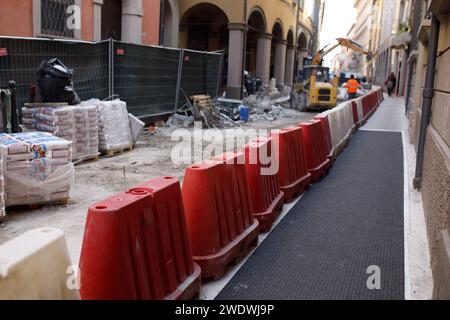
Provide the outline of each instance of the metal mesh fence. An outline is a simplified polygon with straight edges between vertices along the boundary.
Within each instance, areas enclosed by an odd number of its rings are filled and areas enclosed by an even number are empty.
[[[0,37],[0,88],[8,88],[9,79],[17,82],[17,100],[19,108],[28,100],[30,86],[37,83],[37,69],[44,59],[59,58],[63,63],[74,71],[74,88],[82,100],[87,100],[92,98],[105,99],[112,94],[116,94],[127,103],[129,111],[136,116],[141,117],[174,112],[177,108],[185,103],[184,96],[180,93],[179,87],[183,88],[187,95],[206,94],[216,97],[221,73],[222,54],[197,52],[185,50],[129,44],[110,40],[96,43],[75,41],[26,38]]]
[[[58,57],[69,67],[74,70],[74,78],[73,76],[74,88],[80,98],[86,100],[95,97],[101,99],[109,97],[109,42],[91,43],[81,42],[34,39],[0,38],[0,48],[5,48],[7,51],[7,55],[0,57],[0,88],[7,88],[9,79],[17,82],[17,101],[20,108],[28,99],[29,86],[37,83],[37,70],[42,60]]]
[[[180,55],[181,50],[169,49],[158,47],[143,46],[114,42],[114,93],[119,95],[122,100],[126,101],[130,112],[137,116],[143,116],[174,112]]]
[[[208,94],[213,97],[217,96],[220,83],[220,79],[222,63],[222,55],[220,54],[199,52],[188,50],[184,50],[183,65],[181,83],[181,87],[188,97],[192,95],[203,94]],[[184,97],[181,93],[180,98],[180,103],[184,101]]]

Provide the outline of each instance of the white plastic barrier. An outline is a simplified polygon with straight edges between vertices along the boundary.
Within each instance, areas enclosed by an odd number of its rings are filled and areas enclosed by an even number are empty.
[[[333,147],[335,148],[341,145],[349,136],[352,132],[353,128],[355,127],[353,115],[353,111],[351,102],[346,102],[339,105],[335,108],[327,111],[322,114],[328,117],[330,128]]]
[[[364,114],[362,104],[362,99],[360,98],[359,98],[355,99],[355,100],[357,108],[358,120],[358,124],[361,124],[364,118]]]
[[[0,300],[76,300],[80,298],[75,279],[76,274],[71,274],[73,271],[63,232],[57,229],[49,228],[43,228],[30,231],[0,246]]]

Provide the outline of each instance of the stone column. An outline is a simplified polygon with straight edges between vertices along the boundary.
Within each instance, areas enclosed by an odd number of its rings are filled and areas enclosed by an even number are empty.
[[[143,11],[142,0],[123,0],[122,7],[122,41],[131,43],[140,44],[142,43],[142,23]]]
[[[270,62],[271,48],[272,34],[262,34],[258,37],[257,46],[257,60],[256,71],[257,75],[261,78],[263,85],[268,85],[270,82]]]
[[[241,95],[242,85],[243,59],[244,37],[245,25],[241,23],[229,23],[229,46],[228,67],[228,71],[227,94],[227,98],[236,99],[240,99]]]
[[[293,84],[294,76],[295,53],[295,46],[291,45],[288,45],[287,48],[286,61],[285,80],[285,84],[290,86]]]
[[[93,8],[94,16],[94,41],[100,41],[102,36],[102,12],[103,0],[95,0],[93,1],[94,9]]]
[[[286,56],[286,50],[287,42],[284,40],[282,40],[277,43],[276,44],[275,52],[274,69],[274,74],[276,79],[277,87],[280,91],[280,92],[283,90],[281,90],[284,85],[285,76]]]

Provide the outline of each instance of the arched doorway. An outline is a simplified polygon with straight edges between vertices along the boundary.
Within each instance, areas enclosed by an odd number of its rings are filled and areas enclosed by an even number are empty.
[[[276,51],[277,47],[283,39],[283,33],[281,24],[278,22],[276,22],[273,27],[272,30],[272,35],[271,52],[270,73],[270,78],[276,77],[275,76],[275,61]]]
[[[168,47],[178,47],[179,18],[179,10],[178,5],[176,0],[164,0],[164,4],[162,8],[161,16],[163,20],[162,28],[161,32],[162,34],[162,38],[161,45]]]
[[[294,44],[294,34],[292,30],[293,29],[289,29],[287,37],[287,41],[286,60],[285,81],[284,81],[286,85],[292,85],[294,81],[294,67],[296,58],[295,57],[295,52],[296,52]]]
[[[266,23],[264,15],[262,11],[258,9],[254,9],[250,15],[248,21],[248,25],[246,49],[246,65],[245,67],[248,72],[261,78],[264,83],[268,82],[268,76],[265,71],[265,64],[269,63],[264,61],[264,56],[269,56],[266,52],[265,46],[267,46],[267,39],[270,45],[270,36],[268,40],[266,32]]]
[[[298,47],[297,66],[298,64],[297,70],[301,69],[305,64],[305,60],[308,56],[308,41],[306,36],[304,32],[301,32],[298,39]]]
[[[285,66],[286,50],[286,42],[283,38],[283,28],[281,22],[276,21],[272,29],[271,59],[270,68],[270,78],[276,78],[277,85],[284,85]]]
[[[229,21],[227,15],[218,7],[209,3],[201,3],[190,8],[183,16],[180,23],[180,35],[181,41],[184,47],[189,49],[201,51],[214,51],[223,50],[227,51],[229,39],[228,25]]]
[[[112,38],[120,41],[122,37],[122,0],[104,0],[101,9],[101,39],[107,39]]]

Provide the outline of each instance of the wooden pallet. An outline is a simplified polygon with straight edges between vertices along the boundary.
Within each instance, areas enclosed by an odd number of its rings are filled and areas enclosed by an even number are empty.
[[[73,159],[72,162],[73,162],[75,166],[77,166],[91,162],[98,161],[100,157],[100,154],[98,154],[96,155],[86,156]]]
[[[195,104],[200,107],[212,107],[213,105],[212,101],[210,96],[202,95],[200,96],[191,96],[191,99],[194,103]]]
[[[68,205],[70,201],[70,198],[66,198],[68,199],[61,200],[51,201],[43,203],[26,205],[25,207],[28,207],[30,211],[31,210],[38,210],[45,206],[50,205],[57,206],[61,206]]]
[[[107,150],[105,153],[105,157],[114,157],[125,153],[128,152],[132,151],[134,148],[134,146],[132,145],[124,148],[123,148]]]

